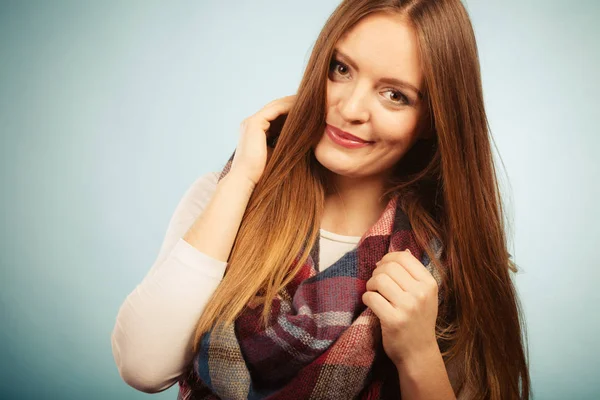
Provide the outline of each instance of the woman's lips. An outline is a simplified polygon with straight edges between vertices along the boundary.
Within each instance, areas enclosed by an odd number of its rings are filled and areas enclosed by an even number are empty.
[[[373,143],[373,142],[366,141],[344,132],[330,125],[326,125],[326,132],[328,137],[335,143],[341,146],[352,149],[365,147]]]

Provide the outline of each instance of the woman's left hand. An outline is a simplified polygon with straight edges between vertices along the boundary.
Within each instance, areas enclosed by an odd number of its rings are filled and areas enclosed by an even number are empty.
[[[420,261],[408,251],[392,252],[385,255],[377,264],[372,276],[366,283],[366,291],[362,297],[363,302],[376,314],[380,321],[384,349],[388,357],[398,366],[407,360],[429,352],[433,348],[438,348],[435,333],[435,326],[438,310],[438,286],[436,280]]]

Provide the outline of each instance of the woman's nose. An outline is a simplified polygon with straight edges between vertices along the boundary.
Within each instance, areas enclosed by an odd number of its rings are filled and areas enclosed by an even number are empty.
[[[339,111],[342,117],[348,122],[366,122],[369,117],[369,113],[367,105],[367,99],[368,93],[366,88],[356,85],[356,86],[342,95],[339,104]]]

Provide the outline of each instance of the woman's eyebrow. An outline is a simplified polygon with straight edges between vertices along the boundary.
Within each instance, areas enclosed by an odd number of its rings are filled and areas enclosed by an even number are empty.
[[[380,78],[380,82],[409,89],[413,91],[421,98],[423,93],[413,85],[405,81],[399,79],[388,77]],[[350,58],[347,54],[345,54],[336,48],[334,51],[333,56],[348,64],[358,72],[360,71],[355,61]]]

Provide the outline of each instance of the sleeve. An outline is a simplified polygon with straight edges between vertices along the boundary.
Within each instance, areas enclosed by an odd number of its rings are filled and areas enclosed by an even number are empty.
[[[181,199],[170,221],[157,258],[145,277],[126,298],[119,310],[111,337],[112,352],[120,375],[127,384],[136,389],[148,393],[155,393],[165,390],[175,384],[193,358],[191,350],[196,324],[210,298],[223,278],[227,263],[212,258],[201,252],[181,238],[204,209],[216,189],[219,173],[208,173],[195,181]]]

